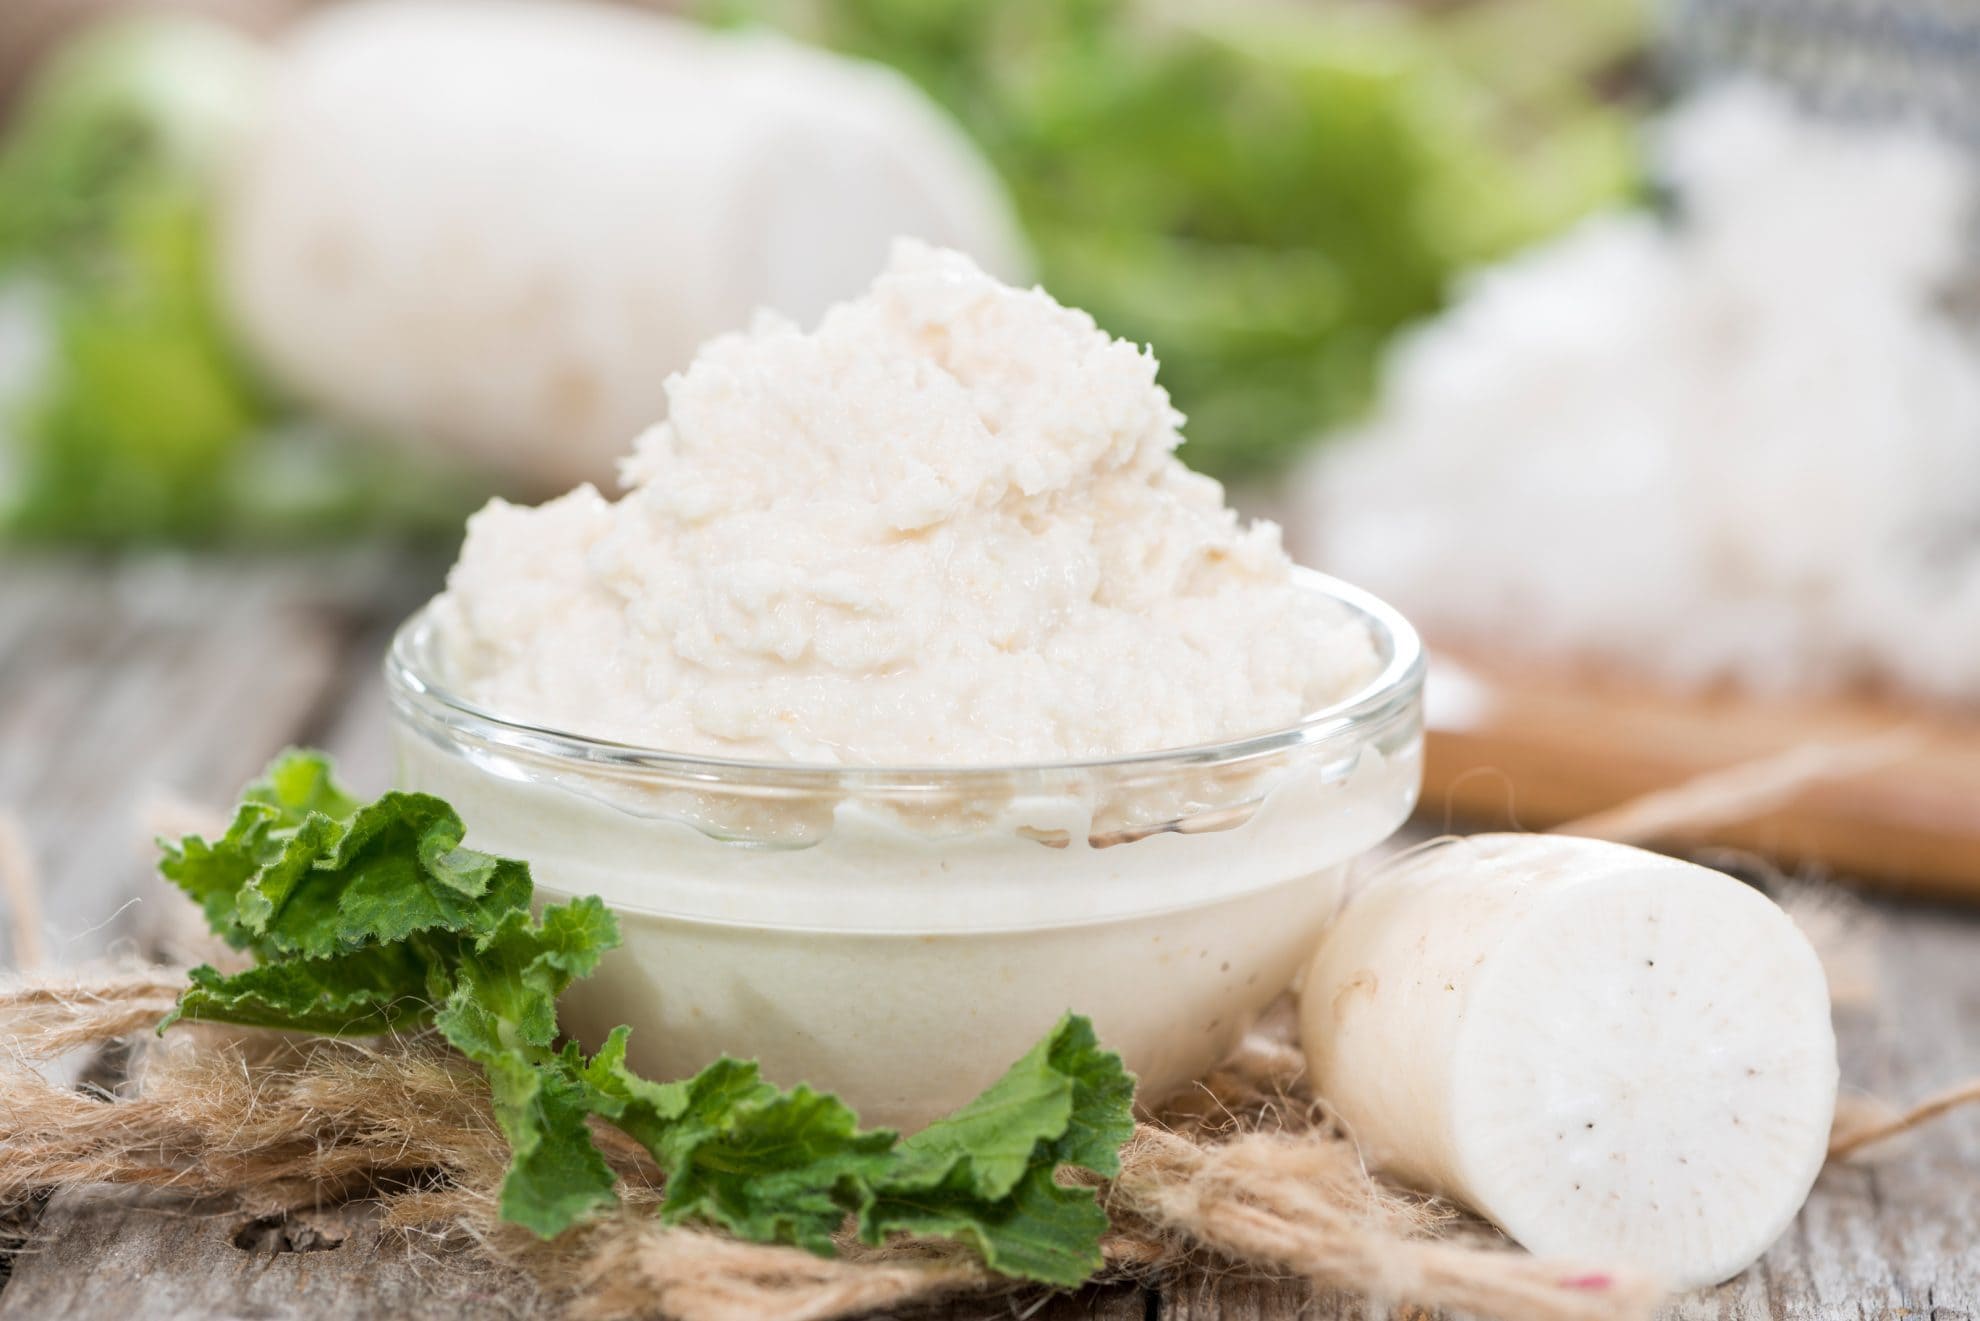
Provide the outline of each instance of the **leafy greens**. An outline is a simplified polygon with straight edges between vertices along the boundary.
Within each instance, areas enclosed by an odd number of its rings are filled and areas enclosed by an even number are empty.
[[[615,1201],[613,1173],[587,1131],[591,1115],[616,1125],[648,1150],[667,1176],[661,1219],[712,1224],[750,1241],[788,1243],[825,1255],[848,1217],[868,1243],[898,1232],[958,1239],[1000,1273],[1062,1285],[1078,1284],[1099,1267],[1098,1241],[1108,1222],[1091,1189],[1061,1186],[1053,1176],[1062,1166],[1110,1177],[1131,1129],[1132,1080],[1083,1018],[1070,1015],[975,1101],[911,1137],[860,1128],[856,1114],[835,1096],[765,1082],[754,1063],[721,1058],[690,1079],[656,1084],[627,1066],[628,1028],[618,1027],[590,1058],[574,1043],[558,1044],[555,998],[619,942],[614,917],[596,897],[547,906],[534,917],[528,865],[466,848],[461,818],[440,798],[396,791],[362,805],[338,786],[321,754],[290,751],[250,788],[223,837],[166,843],[161,872],[201,906],[213,931],[256,962],[233,975],[200,966],[165,1024],[186,1018],[333,1035],[366,1035],[431,1025],[487,1073],[496,1117],[513,1153],[500,1198],[502,1217],[549,1237]]]

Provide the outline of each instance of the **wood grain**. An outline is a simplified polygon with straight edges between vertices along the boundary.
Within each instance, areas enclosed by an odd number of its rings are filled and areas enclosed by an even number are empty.
[[[408,1321],[445,1321],[465,1315],[522,1318],[547,1314],[527,1280],[490,1269],[460,1254],[381,1227],[376,1205],[347,1206],[270,1225],[229,1207],[157,1199],[139,1200],[107,1191],[59,1195],[44,1213],[40,1235],[17,1260],[14,1275],[0,1294],[0,1321],[48,1318],[237,1318],[393,1316]]]
[[[117,561],[10,557],[0,575],[0,805],[22,821],[42,878],[45,944],[58,962],[93,958],[138,931],[135,904],[147,894],[152,853],[137,816],[143,797],[160,789],[222,805],[282,746],[337,731],[374,764],[353,765],[353,781],[376,788],[384,785],[383,749],[333,725],[352,708],[353,689],[372,687],[384,630],[436,586],[440,567],[374,553],[220,566],[170,555]]]
[[[104,920],[132,898],[150,866],[130,819],[141,793],[154,787],[217,803],[287,742],[317,742],[340,754],[348,778],[365,793],[384,787],[389,772],[377,661],[392,623],[437,584],[439,567],[360,557],[243,566],[154,559],[109,566],[78,561],[10,562],[0,574],[0,799],[25,819],[47,873],[50,935],[65,958],[93,955],[131,925]],[[11,1279],[0,1277],[0,1321],[53,1316],[128,1321],[187,1316],[293,1319],[337,1315],[536,1317],[546,1309],[527,1286],[439,1243],[380,1231],[373,1210],[358,1205],[261,1226],[229,1209],[98,1192],[60,1196],[38,1213],[0,1210],[0,1234],[26,1238]],[[1961,1321],[1980,1314],[1980,1114],[1955,1115],[1867,1161],[1830,1169],[1787,1237],[1737,1282],[1678,1301],[1675,1321],[1909,1317]],[[1861,908],[1862,934],[1877,950],[1883,993],[1839,1018],[1846,1084],[1906,1101],[1980,1070],[1980,914],[1882,901]],[[1300,1282],[1264,1283],[1197,1276],[1152,1289],[1116,1284],[1065,1295],[1022,1294],[906,1314],[901,1321],[1078,1321],[1367,1321],[1411,1315],[1357,1297],[1312,1293]],[[1631,718],[1630,737],[1673,758],[1689,736],[1647,708]],[[1526,825],[1547,807],[1575,816],[1584,806],[1521,792]],[[1593,746],[1594,732],[1572,726],[1573,705],[1549,709],[1571,725],[1554,746]],[[1738,760],[1752,734],[1708,742],[1712,756]],[[1534,783],[1551,784],[1548,758],[1532,751]],[[1616,792],[1653,787],[1640,765]],[[1978,852],[1948,875],[1980,876]]]
[[[1866,699],[1763,701],[1729,695],[1686,696],[1531,668],[1491,667],[1470,657],[1433,657],[1423,804],[1427,814],[1471,827],[1545,829],[1704,774],[1809,744],[1852,745],[1907,730],[1914,745],[1885,766],[1818,784],[1781,811],[1706,833],[1696,841],[1731,846],[1793,865],[1813,864],[1888,888],[1942,898],[1980,900],[1980,714],[1926,710]]]

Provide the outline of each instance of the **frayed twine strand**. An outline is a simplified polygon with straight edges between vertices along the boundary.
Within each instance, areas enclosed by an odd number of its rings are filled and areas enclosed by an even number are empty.
[[[1980,1079],[1972,1079],[1927,1097],[1908,1109],[1896,1113],[1888,1103],[1869,1099],[1853,1098],[1839,1104],[1828,1153],[1831,1161],[1848,1159],[1869,1147],[1913,1130],[1932,1120],[1959,1108],[1980,1103]]]

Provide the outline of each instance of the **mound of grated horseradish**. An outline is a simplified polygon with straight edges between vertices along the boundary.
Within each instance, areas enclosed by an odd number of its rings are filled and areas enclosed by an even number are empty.
[[[1038,291],[1005,287],[958,254],[904,241],[866,295],[831,309],[813,333],[766,314],[749,331],[712,340],[668,387],[669,419],[644,434],[622,469],[630,491],[615,503],[587,485],[536,509],[495,501],[477,515],[436,611],[452,680],[469,700],[513,719],[624,743],[731,758],[874,765],[978,765],[1097,757],[1198,744],[1286,726],[1366,684],[1377,664],[1367,631],[1327,599],[1299,589],[1274,525],[1239,522],[1217,484],[1176,460],[1181,418],[1156,380],[1155,358]]]
[[[1391,834],[1415,802],[1422,748],[1413,669],[1356,720],[1264,746],[1118,764],[1063,761],[1202,744],[1280,728],[1377,682],[1381,659],[1407,654],[1406,629],[1288,561],[1270,525],[1241,526],[1216,485],[1177,463],[1178,422],[1149,357],[1045,296],[1000,286],[961,256],[904,243],[867,295],[831,310],[812,334],[775,318],[710,344],[669,387],[671,417],[641,439],[617,503],[586,487],[536,510],[495,502],[476,517],[446,594],[405,633],[408,667],[506,720],[685,754],[689,760],[548,752],[531,739],[503,741],[416,682],[395,690],[399,784],[453,802],[477,847],[526,858],[544,898],[599,895],[615,912],[625,943],[560,1002],[560,1023],[594,1047],[613,1024],[632,1024],[632,1062],[651,1077],[685,1077],[723,1054],[757,1059],[769,1079],[837,1091],[869,1122],[914,1129],[972,1097],[1070,1008],[1089,1016],[1153,1101],[1214,1065],[1309,956],[1338,901],[1348,862]]]

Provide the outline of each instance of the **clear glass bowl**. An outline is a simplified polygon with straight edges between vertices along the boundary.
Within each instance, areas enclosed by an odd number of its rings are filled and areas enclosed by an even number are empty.
[[[1336,907],[1348,863],[1389,836],[1413,808],[1420,781],[1422,649],[1410,625],[1374,597],[1316,573],[1303,584],[1366,621],[1381,665],[1365,689],[1286,728],[1210,745],[1077,762],[985,767],[847,767],[723,760],[628,746],[509,721],[450,692],[431,612],[416,613],[395,636],[386,664],[400,786],[444,796],[462,813],[472,846],[527,860],[544,899],[597,893],[618,913],[625,943],[560,1006],[563,1022],[591,1047],[616,1023],[632,1025],[632,1062],[651,1077],[685,1076],[722,1054],[760,1059],[768,1078],[838,1091],[871,1123],[912,1129],[968,1100],[1069,1010],[1086,1014],[1139,1077],[1148,1103],[1200,1076],[1234,1045],[1261,1008],[1288,986]]]

